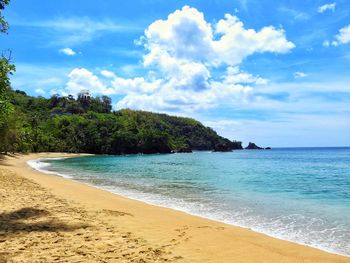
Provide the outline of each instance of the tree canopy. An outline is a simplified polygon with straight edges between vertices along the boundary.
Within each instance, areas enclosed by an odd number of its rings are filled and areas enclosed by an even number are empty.
[[[16,151],[49,151],[72,152],[81,152],[103,154],[163,153],[169,153],[173,151],[208,150],[223,151],[241,148],[241,142],[233,142],[220,136],[212,129],[204,126],[194,119],[178,117],[142,111],[135,111],[126,109],[112,112],[112,101],[108,96],[95,97],[81,93],[76,99],[72,96],[64,96],[54,95],[49,98],[27,96],[24,91],[11,91],[9,97],[16,113],[16,132],[13,138]]]
[[[14,110],[13,105],[9,102],[8,95],[10,88],[10,75],[12,75],[15,70],[15,66],[11,62],[11,51],[7,50],[2,51],[0,58],[0,140],[0,149],[6,152],[9,146],[13,140],[13,126]],[[8,28],[8,24],[3,15],[3,11],[5,7],[9,4],[9,0],[0,0],[0,33],[7,33]]]

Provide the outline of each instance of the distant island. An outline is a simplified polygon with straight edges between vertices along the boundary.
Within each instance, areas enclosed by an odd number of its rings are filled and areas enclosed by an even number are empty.
[[[147,154],[155,153],[190,152],[194,150],[229,151],[243,149],[241,141],[231,141],[219,135],[212,129],[191,118],[176,117],[163,114],[125,109],[117,111],[112,111],[112,99],[106,96],[98,97],[91,96],[89,92],[81,92],[75,99],[72,95],[66,96],[53,95],[49,98],[29,96],[23,91],[9,89],[7,93],[7,99],[12,109],[3,125],[1,137],[5,139],[0,142],[0,152],[65,152],[76,153],[113,154],[117,155],[142,153]]]

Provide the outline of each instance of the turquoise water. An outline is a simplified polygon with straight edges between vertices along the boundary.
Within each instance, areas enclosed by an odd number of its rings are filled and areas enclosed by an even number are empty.
[[[350,148],[292,148],[261,151],[238,151],[226,153],[198,152],[190,154],[110,156],[96,156],[67,159],[38,161],[31,164],[35,167],[85,182],[116,193],[157,205],[168,207],[220,221],[249,228],[276,237],[304,244],[340,254],[350,255]]]

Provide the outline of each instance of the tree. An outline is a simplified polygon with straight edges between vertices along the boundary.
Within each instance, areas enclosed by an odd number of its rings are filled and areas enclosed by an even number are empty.
[[[112,101],[110,97],[106,96],[102,96],[102,103],[104,110],[103,108],[103,113],[107,113],[111,112],[112,108]]]
[[[10,80],[9,76],[12,75],[15,70],[15,66],[11,62],[11,51],[5,51],[1,53],[0,62],[0,141],[3,141],[0,144],[0,151],[7,151],[8,147],[7,147],[15,137],[10,131],[10,127],[9,123],[13,112],[13,106],[10,102],[8,98],[8,92],[10,88]],[[5,6],[9,4],[10,0],[0,0],[0,33],[7,33],[8,28],[8,24],[2,15],[2,11],[4,10]]]
[[[60,97],[59,94],[56,94],[52,95],[50,99],[49,106],[50,108],[54,108],[57,107],[60,101]]]
[[[0,60],[0,94],[3,95],[10,85],[9,75],[13,74],[15,67],[14,65],[10,63],[11,57],[11,52],[8,50],[2,52]],[[0,32],[3,33],[7,33],[8,28],[8,24],[6,20],[4,18],[2,14],[3,11],[6,5],[8,5],[10,1],[8,0],[0,0]]]
[[[8,24],[0,12],[0,32],[5,33],[7,32],[8,28]],[[0,0],[0,11],[1,13],[3,9],[4,11],[5,6],[9,4],[10,0]]]

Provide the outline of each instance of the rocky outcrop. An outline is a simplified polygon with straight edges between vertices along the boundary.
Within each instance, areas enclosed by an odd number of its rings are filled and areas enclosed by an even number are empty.
[[[190,147],[186,146],[182,147],[173,151],[175,153],[192,153],[192,149]]]
[[[262,148],[256,145],[255,143],[249,142],[248,146],[244,149],[251,150],[262,150],[265,148]]]
[[[215,144],[214,147],[213,151],[216,152],[226,152],[234,150],[240,150],[242,149],[241,142],[235,141],[231,141],[227,139],[225,139],[220,142]]]

